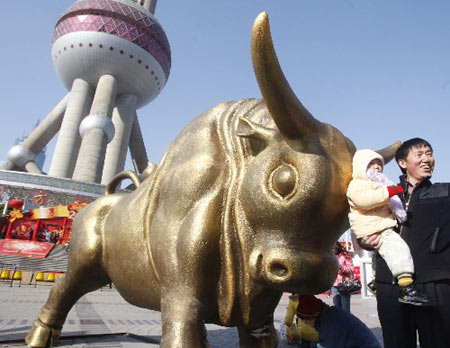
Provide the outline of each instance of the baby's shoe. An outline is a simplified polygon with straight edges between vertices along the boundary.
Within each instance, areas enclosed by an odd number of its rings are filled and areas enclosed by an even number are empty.
[[[421,291],[413,284],[406,286],[400,286],[399,296],[398,301],[402,303],[410,304],[418,306],[433,306],[432,299],[425,294]]]

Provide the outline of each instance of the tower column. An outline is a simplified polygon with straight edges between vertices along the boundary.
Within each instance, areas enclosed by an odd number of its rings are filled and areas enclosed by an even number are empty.
[[[45,147],[58,131],[60,128],[63,117],[63,115],[67,105],[69,97],[69,94],[63,98],[51,112],[45,118],[31,133],[23,142],[22,144],[35,154],[37,154]]]
[[[0,169],[7,170],[11,170],[15,168],[19,169],[23,169],[28,162],[34,160],[35,156],[42,150],[59,130],[67,104],[69,95],[68,93],[55,107],[22,143],[14,146],[8,152],[6,161],[0,166]]]
[[[156,6],[157,2],[157,0],[145,0],[143,5],[142,6],[147,10],[153,14],[155,13]]]
[[[86,182],[99,183],[101,178],[107,143],[112,140],[114,133],[114,127],[111,121],[111,116],[116,97],[117,85],[115,78],[111,75],[102,75],[98,82],[89,116],[84,119],[80,126],[80,133],[82,140],[74,172],[73,179]]]
[[[129,145],[131,158],[135,161],[138,170],[141,174],[144,171],[148,164],[148,158],[139,122],[137,115],[136,114],[134,121],[131,133]]]
[[[71,178],[74,170],[77,157],[81,142],[81,138],[79,134],[79,127],[82,120],[87,114],[92,101],[93,93],[93,88],[85,81],[81,79],[75,79],[72,86],[68,103],[62,123],[58,139],[55,148],[49,171],[49,175],[58,177]]]
[[[117,98],[116,108],[113,111],[112,120],[115,132],[113,140],[107,146],[102,178],[102,184],[107,184],[116,174],[124,169],[126,157],[131,131],[136,113],[137,96],[130,94],[123,94]]]
[[[37,164],[33,161],[29,161],[29,162],[25,164],[25,169],[28,173],[39,174],[43,174],[43,173]]]

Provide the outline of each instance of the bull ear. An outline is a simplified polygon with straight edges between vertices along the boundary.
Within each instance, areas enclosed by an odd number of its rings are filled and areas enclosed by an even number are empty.
[[[397,150],[401,145],[402,143],[401,141],[397,141],[391,145],[384,148],[376,151],[379,154],[383,157],[385,164],[386,164],[392,160],[395,156],[395,154]]]
[[[277,126],[283,136],[291,139],[295,139],[316,132],[321,123],[313,117],[297,98],[290,87],[281,69],[274,49],[270,31],[268,16],[266,12],[261,12],[255,20],[252,30],[251,37],[251,53],[253,66],[259,87],[270,114]]]
[[[275,129],[267,128],[249,120],[244,117],[239,117],[239,122],[237,132],[238,137],[252,138],[261,141],[266,145],[271,141],[276,134]]]

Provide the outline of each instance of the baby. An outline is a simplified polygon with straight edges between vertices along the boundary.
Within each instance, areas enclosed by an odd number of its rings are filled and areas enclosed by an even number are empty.
[[[399,302],[421,306],[431,305],[431,299],[417,288],[413,283],[414,265],[408,245],[393,229],[397,226],[397,220],[401,223],[406,221],[406,213],[398,195],[404,191],[400,185],[395,185],[382,173],[384,164],[383,157],[372,150],[364,149],[356,152],[353,159],[353,178],[348,187],[347,196],[350,206],[349,220],[351,228],[359,239],[376,233],[381,233],[381,246],[378,251],[380,255],[385,261],[400,287]]]

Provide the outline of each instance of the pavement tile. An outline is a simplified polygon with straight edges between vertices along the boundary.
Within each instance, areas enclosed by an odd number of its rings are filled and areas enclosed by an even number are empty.
[[[115,289],[104,288],[83,296],[72,309],[69,313],[62,333],[63,337],[73,337],[69,339],[61,339],[59,347],[84,348],[105,347],[116,348],[147,348],[158,347],[161,336],[161,316],[159,312],[136,307],[129,304],[119,295]],[[27,347],[23,342],[1,343],[10,340],[23,340],[30,329],[38,312],[45,302],[50,290],[50,286],[15,286],[11,287],[7,284],[0,284],[0,347]],[[381,341],[381,331],[376,310],[376,302],[374,298],[364,299],[359,295],[352,295],[351,312],[358,317],[373,331],[377,338]],[[208,324],[208,339],[212,348],[238,347],[238,336],[236,328],[229,328]],[[289,294],[284,294],[275,311],[274,318],[275,326],[278,330],[283,323]],[[332,304],[331,298],[322,295],[320,296],[327,304]],[[293,348],[281,341],[278,348]]]

